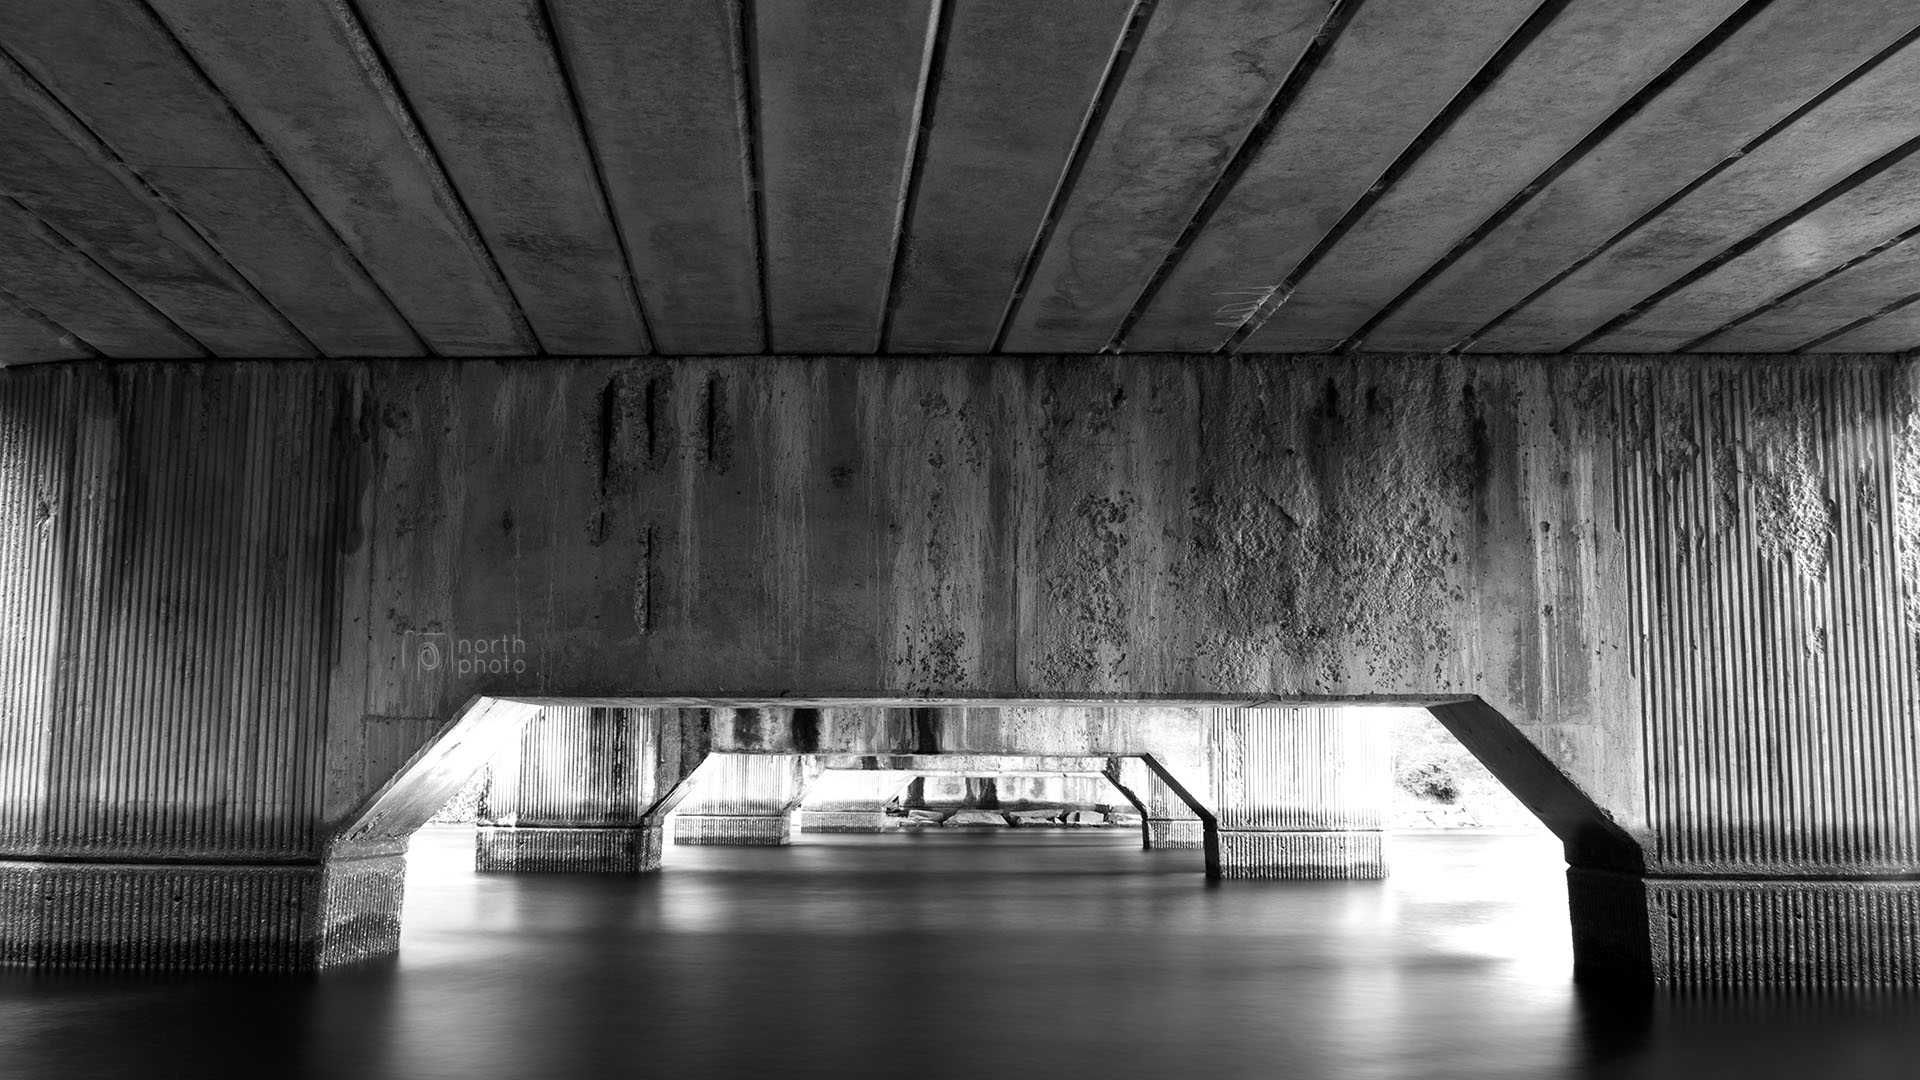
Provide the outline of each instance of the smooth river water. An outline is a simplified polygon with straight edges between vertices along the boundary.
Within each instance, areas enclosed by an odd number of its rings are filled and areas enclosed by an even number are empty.
[[[991,1078],[1102,1077],[1687,1077],[1920,1077],[1920,996],[1599,996],[1573,986],[1560,852],[1547,833],[1402,833],[1391,838],[1392,879],[1369,883],[1206,883],[1195,851],[1141,852],[1133,832],[1039,830],[803,838],[790,848],[670,848],[664,872],[633,878],[473,875],[469,829],[429,829],[414,840],[401,957],[324,977],[0,972],[0,1078],[57,1077],[834,1077]]]

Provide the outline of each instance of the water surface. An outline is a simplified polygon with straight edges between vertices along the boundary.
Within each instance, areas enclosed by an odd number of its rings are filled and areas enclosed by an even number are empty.
[[[638,877],[473,875],[470,830],[431,829],[414,841],[401,956],[362,969],[311,976],[0,972],[0,1077],[294,1076],[349,1077],[781,1076],[1046,1077],[1920,1077],[1920,999],[1904,995],[1595,995],[1573,987],[1559,846],[1545,832],[1400,834],[1392,837],[1388,882],[1207,884],[1194,851],[1140,852],[1133,834],[1040,830],[807,838],[788,848],[671,848],[664,872]]]

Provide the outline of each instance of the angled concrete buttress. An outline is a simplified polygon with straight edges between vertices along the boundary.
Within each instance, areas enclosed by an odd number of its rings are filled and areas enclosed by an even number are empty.
[[[1199,849],[1204,847],[1204,822],[1173,789],[1168,786],[1144,759],[1137,757],[1110,758],[1105,770],[1107,777],[1133,804],[1142,817],[1142,847],[1149,849]]]
[[[392,950],[404,838],[442,780],[456,786],[545,706],[692,710],[716,753],[967,752],[1143,757],[1202,806],[1221,766],[1201,754],[1211,709],[1317,708],[1346,702],[1428,707],[1566,842],[1578,975],[1681,983],[1920,984],[1920,675],[1920,413],[1916,364],[1900,357],[1129,356],[568,360],[79,363],[0,370],[0,957],[19,963],[264,967],[316,966]],[[1277,832],[1223,804],[1213,811],[1226,865],[1233,832]],[[512,637],[524,651],[487,656],[478,644]],[[1122,702],[1054,712],[1036,703]]]

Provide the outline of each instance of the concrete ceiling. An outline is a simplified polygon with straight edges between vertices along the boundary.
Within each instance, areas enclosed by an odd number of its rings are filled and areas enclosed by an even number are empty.
[[[1906,351],[1920,342],[1920,9],[1906,0],[827,0],[7,0],[0,16],[0,359],[550,354],[1465,351]]]

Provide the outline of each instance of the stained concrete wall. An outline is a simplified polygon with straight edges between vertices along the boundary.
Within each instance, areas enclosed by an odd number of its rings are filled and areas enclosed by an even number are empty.
[[[10,858],[314,858],[433,732],[475,695],[581,698],[1208,698],[1247,702],[1353,697],[1427,705],[1550,822],[1563,777],[1655,874],[1786,880],[1904,875],[1918,871],[1914,644],[1920,610],[1920,439],[1914,363],[1890,358],[1127,357],[1002,359],[756,358],[707,360],[75,365],[0,372],[0,575],[0,853]],[[1917,913],[1908,894],[1832,905],[1869,940],[1894,941]],[[1699,899],[1707,919],[1741,900],[1728,892]],[[1021,737],[1039,748],[1074,743],[1072,730]]]

